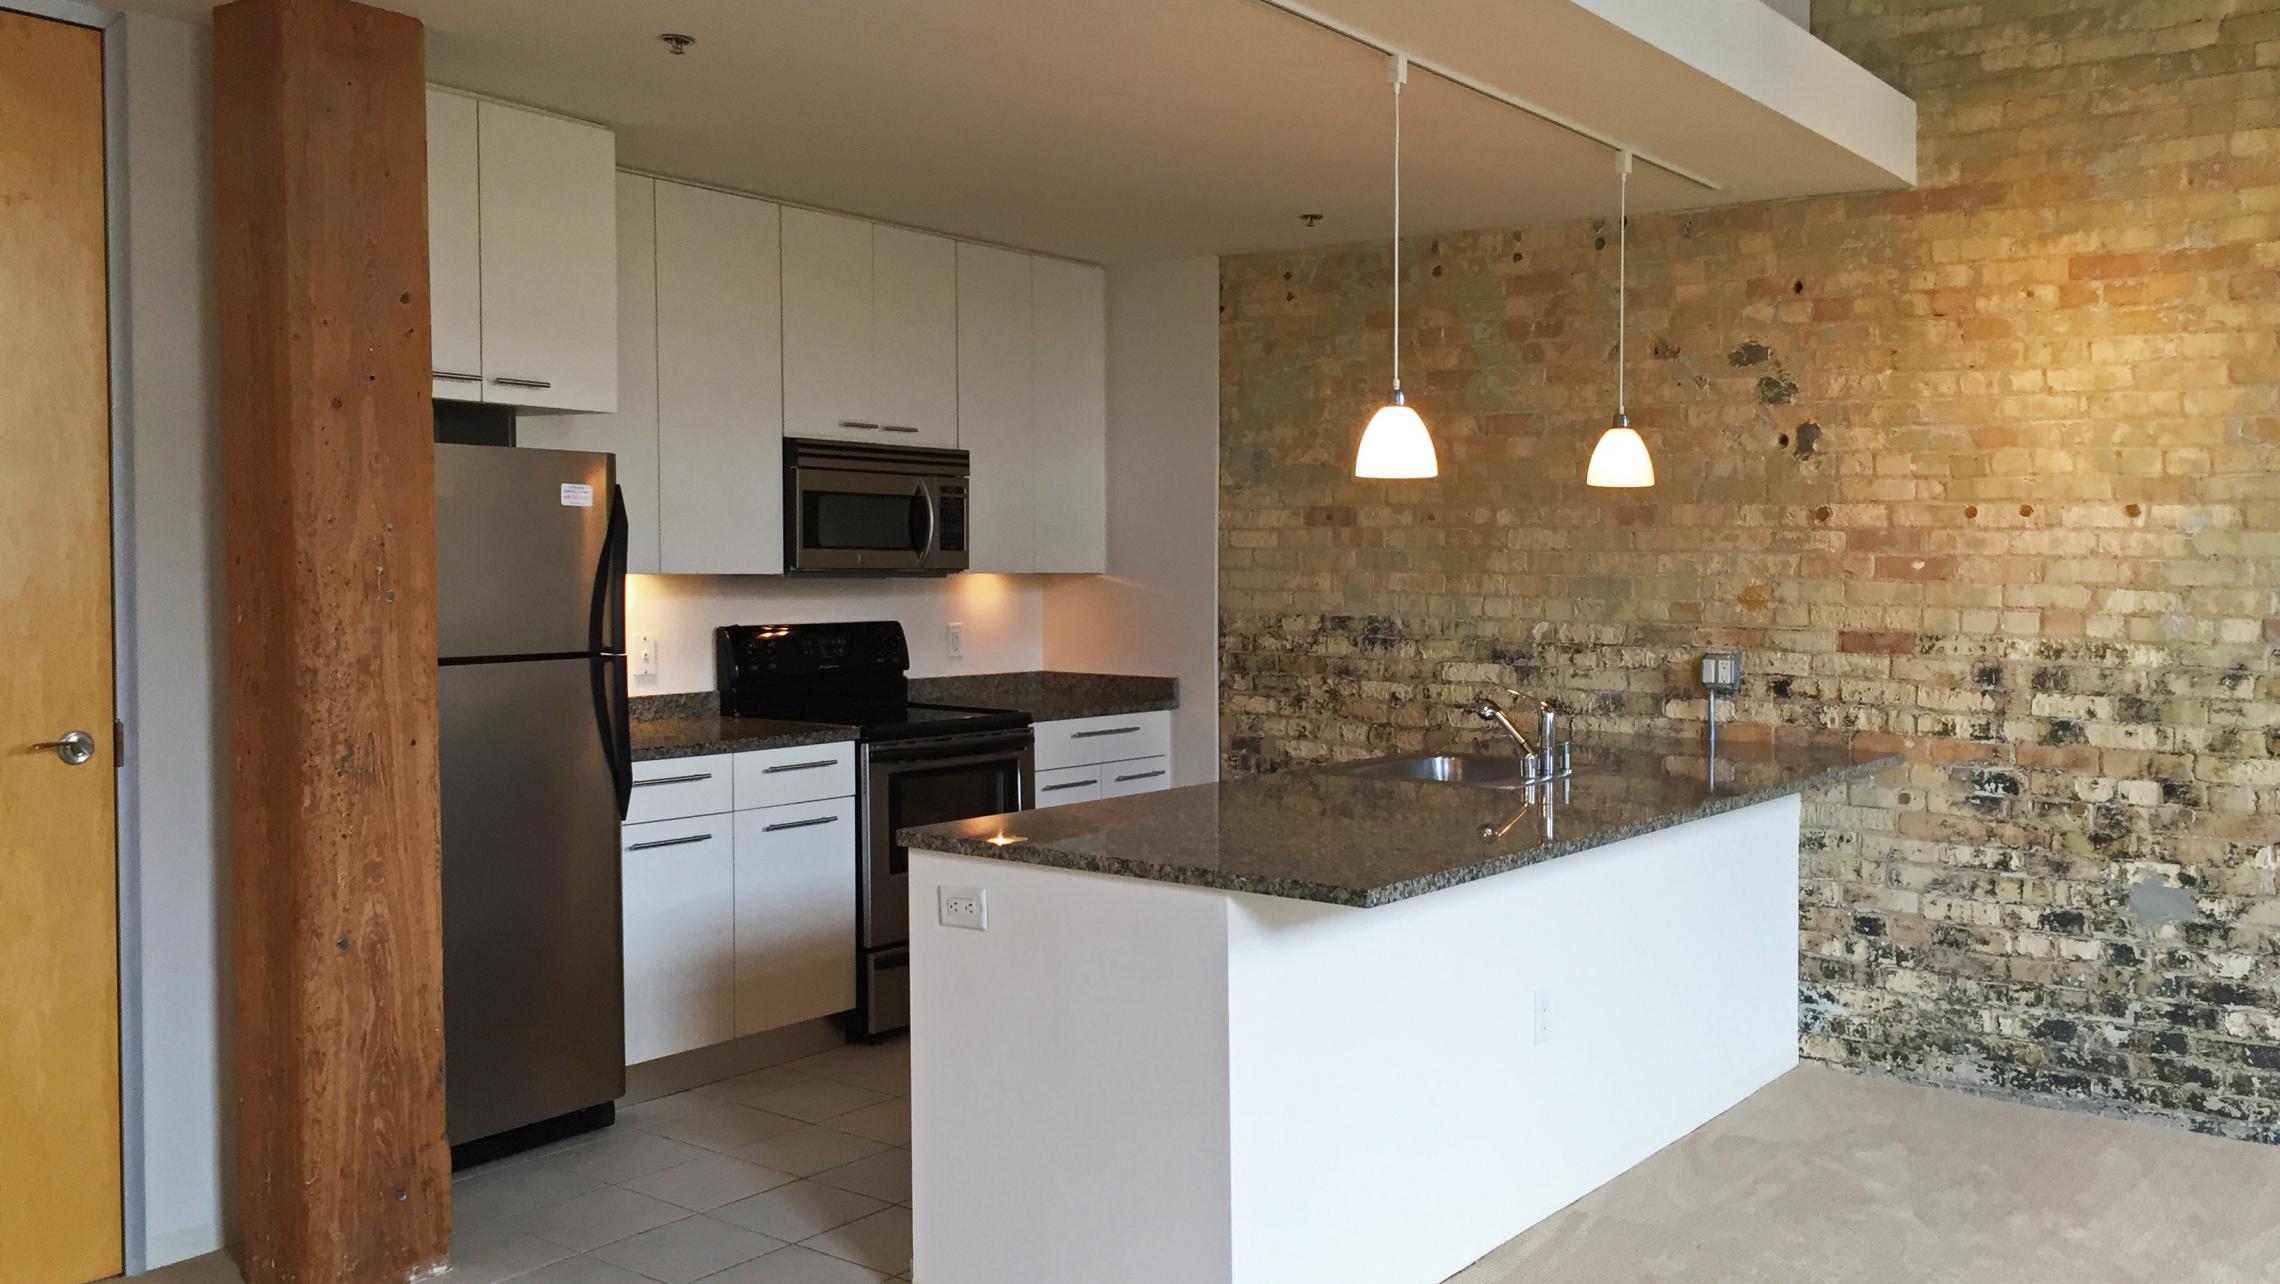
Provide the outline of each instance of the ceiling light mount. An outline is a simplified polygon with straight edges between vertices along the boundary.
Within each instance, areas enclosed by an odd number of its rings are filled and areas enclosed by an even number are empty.
[[[667,46],[674,56],[684,56],[696,41],[694,36],[676,32],[668,32],[659,34],[658,39]]]

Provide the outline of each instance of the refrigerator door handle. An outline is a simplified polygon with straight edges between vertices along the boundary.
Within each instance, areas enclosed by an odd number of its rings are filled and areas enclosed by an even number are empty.
[[[628,538],[628,518],[621,488],[612,485],[606,534],[596,570],[593,592],[590,643],[592,651],[603,654],[621,654],[625,651],[624,592]]]
[[[603,738],[604,756],[611,773],[618,819],[622,822],[628,813],[634,783],[631,774],[630,721],[622,657],[597,655],[589,659],[593,681],[597,720]]]

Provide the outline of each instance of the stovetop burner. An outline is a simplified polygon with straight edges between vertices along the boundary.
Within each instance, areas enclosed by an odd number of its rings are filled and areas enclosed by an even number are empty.
[[[875,741],[1016,730],[1032,725],[1028,714],[1014,711],[912,702],[907,697],[908,646],[899,622],[880,622],[722,627],[716,630],[716,666],[722,712],[727,715],[818,722],[859,727],[864,740]]]

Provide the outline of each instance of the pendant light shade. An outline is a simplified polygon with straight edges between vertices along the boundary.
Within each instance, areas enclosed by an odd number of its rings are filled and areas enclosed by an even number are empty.
[[[1396,395],[1393,401],[1375,412],[1365,429],[1357,452],[1354,472],[1356,477],[1380,479],[1428,479],[1438,475],[1437,454],[1425,422]]]
[[[1653,463],[1643,439],[1630,427],[1626,416],[1617,415],[1613,424],[1599,438],[1590,457],[1586,479],[1589,486],[1604,488],[1647,488],[1655,484]]]
[[[1408,61],[1404,54],[1392,54],[1390,69],[1394,102],[1393,331],[1393,372],[1391,400],[1375,412],[1365,429],[1355,457],[1354,476],[1366,479],[1424,479],[1438,476],[1437,453],[1423,419],[1405,403],[1399,376],[1400,292],[1400,199],[1401,91],[1407,79]]]
[[[1627,186],[1632,169],[1632,154],[1626,150],[1619,155],[1620,192],[1619,223],[1618,352],[1618,407],[1611,426],[1603,432],[1595,445],[1587,467],[1586,485],[1603,488],[1648,488],[1656,484],[1652,460],[1644,440],[1629,424],[1627,413]]]

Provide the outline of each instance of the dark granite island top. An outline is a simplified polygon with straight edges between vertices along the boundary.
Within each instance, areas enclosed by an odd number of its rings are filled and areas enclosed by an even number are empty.
[[[1710,757],[1700,743],[1609,736],[1574,745],[1574,776],[1547,786],[1504,789],[1366,778],[1332,766],[906,830],[897,835],[909,848],[1356,907],[1380,906],[1830,784],[1869,777],[1901,761],[1895,756],[1820,744],[1722,746],[1715,788],[1709,782]]]

